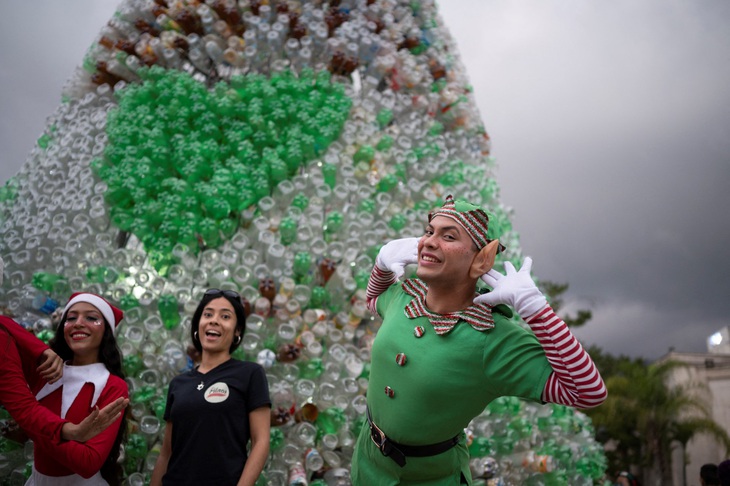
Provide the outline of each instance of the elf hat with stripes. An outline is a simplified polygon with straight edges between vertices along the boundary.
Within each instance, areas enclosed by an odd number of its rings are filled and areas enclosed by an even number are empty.
[[[429,223],[435,216],[444,216],[450,218],[455,221],[464,228],[479,250],[493,240],[498,238],[497,229],[498,225],[494,224],[490,227],[489,222],[490,218],[488,212],[480,207],[464,201],[458,200],[454,200],[452,195],[448,195],[443,206],[429,214]],[[504,251],[505,247],[500,242],[498,250],[498,253]]]

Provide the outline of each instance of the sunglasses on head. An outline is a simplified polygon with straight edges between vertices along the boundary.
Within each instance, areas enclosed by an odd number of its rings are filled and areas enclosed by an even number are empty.
[[[240,300],[240,295],[236,291],[228,290],[224,290],[212,288],[207,290],[204,295],[207,296],[224,296],[229,298],[236,299]]]

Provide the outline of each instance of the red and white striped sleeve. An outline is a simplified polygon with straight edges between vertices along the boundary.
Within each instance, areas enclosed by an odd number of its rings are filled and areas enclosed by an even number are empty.
[[[390,286],[397,281],[395,273],[385,270],[380,269],[376,264],[374,266],[369,279],[366,291],[366,303],[368,308],[373,314],[377,314],[376,301],[377,303],[377,297],[390,287]]]
[[[542,394],[542,400],[546,402],[561,404],[583,409],[590,408],[600,405],[607,398],[607,391],[604,383],[594,363],[564,322],[554,312],[551,306],[547,305],[540,311],[525,319],[544,349],[548,360],[553,369],[553,373],[549,376]]]

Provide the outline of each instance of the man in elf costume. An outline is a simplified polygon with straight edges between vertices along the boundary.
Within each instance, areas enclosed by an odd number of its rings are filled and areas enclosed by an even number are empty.
[[[355,486],[427,485],[438,486],[472,484],[464,427],[494,399],[501,396],[515,396],[538,402],[551,402],[582,408],[596,407],[606,399],[606,388],[590,357],[551,307],[530,277],[531,259],[527,257],[519,272],[507,261],[505,276],[492,269],[497,253],[503,248],[489,227],[488,213],[480,207],[448,197],[443,207],[431,213],[423,237],[394,240],[381,247],[367,289],[368,306],[384,320],[373,344],[368,394],[368,419],[359,436],[352,462],[352,479]],[[529,324],[531,332],[509,321],[511,310],[502,304],[509,305]],[[398,282],[407,264],[417,263],[417,278]],[[475,289],[480,278],[493,290],[480,296]]]

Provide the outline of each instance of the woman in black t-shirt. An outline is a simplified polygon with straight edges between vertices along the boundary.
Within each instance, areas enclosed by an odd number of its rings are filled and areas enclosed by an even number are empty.
[[[264,467],[269,451],[270,429],[270,401],[265,373],[260,364],[232,359],[231,354],[241,342],[245,329],[245,313],[239,294],[230,290],[209,289],[205,294],[193,316],[191,326],[191,336],[194,346],[201,354],[201,362],[198,367],[174,378],[170,383],[165,412],[166,427],[162,447],[152,475],[151,486],[212,484],[253,486]],[[249,439],[251,443],[250,453],[246,452]]]

